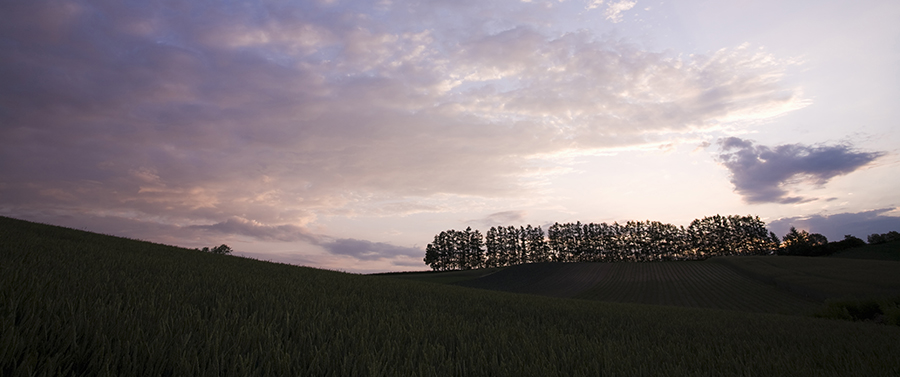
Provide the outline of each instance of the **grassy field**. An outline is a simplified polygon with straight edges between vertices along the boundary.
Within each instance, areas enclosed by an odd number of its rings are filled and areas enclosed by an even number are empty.
[[[549,296],[615,302],[723,309],[756,312],[808,315],[821,310],[825,300],[849,299],[888,298],[900,297],[900,262],[870,259],[750,256],[746,257],[717,257],[705,261],[641,263],[543,263],[519,265],[487,271],[479,270],[407,274],[404,278],[448,283],[466,287]],[[867,254],[882,252],[883,244],[848,251]]]
[[[900,262],[879,260],[817,257],[760,257],[741,257],[713,258],[710,262],[722,264],[744,275],[759,281],[774,285],[799,295],[819,300],[843,298],[863,298],[871,296],[900,296]]]
[[[875,245],[867,245],[863,247],[854,248],[833,254],[831,257],[838,258],[863,259],[880,260],[900,261],[900,241],[897,241],[888,243]]]
[[[900,374],[900,327],[772,314],[601,302],[499,292],[418,281],[340,273],[208,253],[0,218],[0,376],[152,375],[179,376],[542,376],[661,375],[695,376],[752,375],[779,376],[891,376]]]
[[[491,274],[500,270],[500,268],[483,268],[485,269],[450,271],[444,271],[439,273],[435,273],[430,271],[424,272],[408,272],[392,273],[372,274],[375,276],[382,275],[400,279],[404,279],[443,284],[451,284],[481,278]]]
[[[762,283],[744,276],[718,263],[693,261],[689,262],[620,263],[549,263],[512,266],[488,276],[454,283],[462,286],[485,289],[559,297],[568,297],[600,301],[737,310],[755,312],[811,314],[820,307],[820,303],[792,294],[775,286]]]

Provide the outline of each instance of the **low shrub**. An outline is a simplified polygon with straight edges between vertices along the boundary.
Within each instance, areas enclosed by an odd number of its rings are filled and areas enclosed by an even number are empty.
[[[846,320],[853,321],[869,321],[891,325],[900,326],[900,296],[892,298],[843,299],[832,299],[826,300],[824,308],[814,315],[814,317]]]

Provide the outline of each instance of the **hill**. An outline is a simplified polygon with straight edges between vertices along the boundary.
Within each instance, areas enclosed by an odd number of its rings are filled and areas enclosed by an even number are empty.
[[[831,257],[840,258],[860,259],[881,260],[900,261],[900,241],[894,241],[894,242],[872,245],[868,245],[842,251],[831,255]]]
[[[499,269],[439,272],[411,274],[403,278],[446,283],[474,288],[557,297],[615,302],[692,307],[789,314],[811,314],[821,309],[824,301],[834,299],[890,298],[900,296],[900,262],[877,260],[776,256],[760,256],[738,257],[715,257],[704,261],[680,261],[641,263],[541,263],[517,265]]]
[[[246,376],[253,375],[356,376],[507,376],[654,375],[883,376],[900,374],[900,328],[793,316],[701,309],[607,303],[470,289],[462,287],[373,276],[362,276],[220,255],[15,220],[0,217],[0,376],[148,375]]]

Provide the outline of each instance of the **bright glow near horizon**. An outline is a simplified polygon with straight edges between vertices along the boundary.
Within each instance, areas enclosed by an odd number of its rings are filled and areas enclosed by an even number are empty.
[[[900,63],[900,3],[893,1],[794,1],[586,1],[410,2],[327,1],[287,2],[126,1],[109,3],[69,0],[0,3],[0,215],[190,247],[230,244],[239,254],[282,262],[355,272],[423,269],[424,246],[441,230],[511,225],[652,220],[682,225],[711,214],[759,215],[780,236],[792,225],[834,238],[900,230],[898,142]]]

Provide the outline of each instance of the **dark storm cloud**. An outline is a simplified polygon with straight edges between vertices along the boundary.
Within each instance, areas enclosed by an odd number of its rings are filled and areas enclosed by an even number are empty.
[[[735,191],[740,194],[747,203],[794,203],[815,200],[815,198],[807,198],[791,195],[785,186],[794,183],[805,182],[822,186],[834,177],[851,173],[884,155],[882,152],[857,152],[849,145],[819,146],[806,146],[799,144],[780,145],[773,148],[760,145],[754,145],[753,141],[730,137],[719,141],[720,149],[717,160],[730,170]]]
[[[800,217],[783,218],[770,222],[766,227],[780,237],[788,233],[791,227],[825,235],[831,241],[841,241],[845,235],[851,235],[866,240],[869,234],[880,234],[892,231],[900,231],[900,217],[887,216],[883,214],[896,210],[896,208],[884,208],[875,210],[853,213],[844,213],[829,215],[819,215]]]

